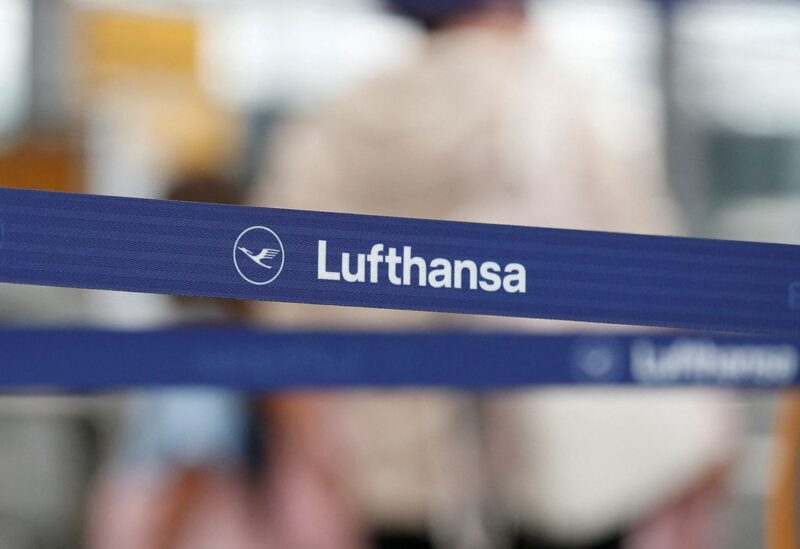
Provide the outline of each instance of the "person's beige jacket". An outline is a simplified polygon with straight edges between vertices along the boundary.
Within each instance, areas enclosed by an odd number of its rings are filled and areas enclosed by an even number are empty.
[[[259,204],[279,207],[495,223],[665,234],[676,231],[673,208],[662,180],[657,126],[633,91],[619,116],[594,105],[592,95],[567,81],[531,38],[474,30],[440,32],[412,65],[364,86],[317,112],[308,113],[285,128],[270,155]],[[553,390],[542,392],[516,392],[484,405],[483,432],[489,442],[497,509],[557,537],[588,538],[629,522],[683,490],[726,455],[723,408],[707,393]],[[353,489],[368,520],[388,526],[420,526],[437,519],[444,523],[463,512],[479,487],[476,454],[464,446],[468,406],[463,397],[433,393],[368,393],[337,399],[337,407],[352,436]],[[595,325],[286,304],[264,304],[260,313],[272,324],[387,329],[426,326],[460,326],[530,330],[600,329]]]

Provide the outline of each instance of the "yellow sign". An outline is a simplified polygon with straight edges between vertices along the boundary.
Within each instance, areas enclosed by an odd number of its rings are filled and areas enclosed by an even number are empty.
[[[185,76],[194,76],[196,68],[197,23],[190,17],[145,14],[127,11],[105,10],[86,10],[78,15],[79,34],[82,45],[82,55],[88,83],[91,88],[121,78],[144,73],[163,73]]]

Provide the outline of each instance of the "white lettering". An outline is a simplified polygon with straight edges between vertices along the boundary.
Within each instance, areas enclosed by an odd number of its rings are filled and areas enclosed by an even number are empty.
[[[526,272],[523,265],[516,263],[511,263],[505,266],[504,271],[506,275],[503,280],[503,287],[506,292],[511,293],[526,293]]]
[[[403,285],[411,285],[411,268],[415,265],[418,269],[419,276],[418,281],[418,286],[426,286],[427,273],[426,275],[427,266],[425,261],[422,257],[411,256],[412,250],[410,246],[404,246],[403,251]]]
[[[455,272],[454,280],[456,288],[462,288],[462,280],[464,269],[469,273],[469,289],[473,290],[477,289],[477,266],[474,261],[468,260],[455,260],[454,264]]]
[[[331,280],[336,281],[340,280],[340,273],[327,271],[327,241],[321,239],[318,243],[318,279],[323,280]]]
[[[341,281],[352,283],[379,283],[384,275],[392,285],[415,286],[449,289],[465,289],[495,292],[501,289],[508,293],[527,293],[527,274],[524,266],[519,263],[510,263],[504,266],[495,261],[485,261],[480,263],[469,259],[458,259],[434,258],[429,262],[423,257],[414,255],[411,246],[403,246],[402,255],[398,255],[398,249],[393,247],[386,248],[382,243],[373,244],[368,253],[341,252],[338,270],[331,263],[335,261],[327,256],[328,244],[327,240],[318,240],[318,265],[317,276],[319,280]],[[386,264],[385,270],[380,265]]]
[[[681,338],[661,347],[651,340],[641,339],[633,342],[630,353],[631,367],[634,378],[639,382],[655,384],[677,382],[712,382],[730,384],[749,382],[767,386],[787,384],[793,380],[798,370],[798,357],[795,348],[789,345],[717,343],[711,340]]]
[[[389,248],[386,258],[385,257],[388,268],[388,277],[390,282],[394,285],[402,285],[402,280],[397,274],[397,265],[402,262],[402,258],[398,256],[396,248]]]
[[[370,266],[370,283],[378,283],[378,264],[383,261],[382,252],[384,248],[384,244],[374,244],[367,258],[367,261]]]
[[[432,288],[452,288],[452,268],[450,262],[441,258],[436,258],[431,261],[430,265],[431,269],[429,275],[429,283]]]
[[[357,254],[357,266],[355,274],[352,272],[350,266],[350,253],[342,253],[342,273],[343,279],[347,282],[365,282],[365,256],[362,254]]]
[[[499,264],[492,261],[481,264],[480,271],[482,279],[480,283],[481,290],[493,292],[498,290],[501,288],[502,284],[501,278],[499,274],[501,272],[501,268]]]

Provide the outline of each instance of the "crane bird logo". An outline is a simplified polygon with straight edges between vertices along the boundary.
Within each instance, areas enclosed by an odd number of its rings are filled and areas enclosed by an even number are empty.
[[[266,285],[275,280],[281,273],[284,263],[284,250],[282,242],[276,233],[267,227],[259,226],[254,226],[246,229],[240,233],[234,244],[233,253],[234,266],[241,277],[246,281],[255,285]]]
[[[255,263],[267,269],[272,269],[272,266],[264,264],[262,260],[273,260],[280,252],[280,250],[271,248],[263,248],[257,255],[242,246],[239,246],[238,249],[251,259]]]
[[[612,383],[620,381],[624,376],[625,372],[626,350],[620,342],[610,337],[598,336],[583,336],[576,339],[570,353],[570,365],[574,379],[582,382],[601,383]]]

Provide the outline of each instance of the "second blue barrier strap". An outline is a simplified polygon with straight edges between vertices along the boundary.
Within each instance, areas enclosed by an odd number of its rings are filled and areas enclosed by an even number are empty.
[[[558,319],[800,336],[800,247],[796,246],[409,219],[0,189],[0,281],[7,282],[185,295]]]
[[[41,389],[85,391],[174,386],[215,386],[257,391],[284,390],[295,388],[384,388],[429,387],[475,390],[526,388],[546,386],[632,386],[655,387],[696,385],[761,389],[800,385],[799,359],[800,347],[797,342],[777,339],[686,335],[568,335],[546,336],[514,334],[434,333],[347,333],[271,332],[234,328],[193,328],[129,332],[86,329],[6,329],[0,329],[0,390]]]

